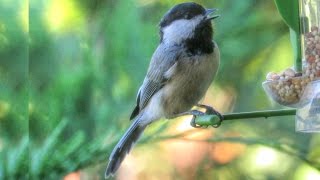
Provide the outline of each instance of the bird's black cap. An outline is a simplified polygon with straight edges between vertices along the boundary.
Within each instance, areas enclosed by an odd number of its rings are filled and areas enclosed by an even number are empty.
[[[164,27],[170,25],[173,21],[181,19],[190,19],[196,16],[201,14],[204,15],[206,14],[206,9],[200,5],[196,3],[192,2],[188,2],[186,3],[182,3],[177,5],[172,8],[165,14],[160,23],[160,27]]]

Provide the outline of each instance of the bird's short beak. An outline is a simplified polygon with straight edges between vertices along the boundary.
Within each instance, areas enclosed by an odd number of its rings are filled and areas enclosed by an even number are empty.
[[[212,9],[206,9],[206,11],[205,15],[207,18],[207,20],[212,20],[216,18],[220,17],[220,15],[215,15],[211,16],[211,14],[219,10],[214,8]]]

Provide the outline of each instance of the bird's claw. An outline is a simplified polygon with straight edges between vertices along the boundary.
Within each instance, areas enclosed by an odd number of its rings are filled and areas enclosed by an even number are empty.
[[[195,120],[197,116],[202,116],[206,114],[207,113],[204,113],[200,111],[196,110],[192,110],[190,113],[192,114],[192,118],[190,122],[190,125],[194,128],[205,128],[208,126],[203,126],[196,124]]]
[[[195,123],[195,118],[197,117],[193,115],[192,120],[191,118],[190,125],[194,128],[202,128],[202,126]]]
[[[205,114],[210,115],[217,115],[219,118],[219,122],[216,124],[212,125],[212,127],[217,128],[221,125],[223,120],[224,120],[224,117],[217,111],[213,108],[213,107],[201,104],[196,105],[201,108],[204,108],[205,110]]]

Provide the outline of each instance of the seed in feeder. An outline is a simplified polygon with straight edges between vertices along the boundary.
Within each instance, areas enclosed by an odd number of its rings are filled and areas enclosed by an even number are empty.
[[[300,79],[298,78],[294,78],[290,81],[294,84],[299,84],[300,83]]]
[[[314,43],[314,37],[313,36],[309,38],[308,37],[308,42],[312,43],[313,41]]]
[[[279,80],[280,78],[280,76],[276,74],[275,74],[272,76],[272,80]]]
[[[279,85],[282,86],[284,84],[283,81],[279,81]]]
[[[313,37],[313,36],[311,32],[309,32],[305,34],[306,38],[310,38]]]
[[[312,35],[314,36],[317,35],[317,29],[316,31],[312,31]]]
[[[290,84],[289,88],[290,86],[290,89],[293,89],[294,85],[292,84]]]
[[[311,55],[307,58],[308,63],[314,63],[315,61],[315,56]]]
[[[290,77],[294,77],[295,75],[295,71],[293,69],[289,68],[284,71],[284,75]]]
[[[282,87],[279,91],[279,94],[284,94],[285,93],[285,89],[283,88]]]
[[[298,94],[299,96],[301,91],[300,89],[296,89],[296,91]]]
[[[305,79],[306,84],[310,82],[310,79],[308,78]]]
[[[267,80],[272,80],[271,75],[272,77],[272,72],[269,72],[266,77]]]
[[[314,74],[310,74],[310,76],[309,76],[311,81],[314,80]]]
[[[278,76],[277,74],[273,72],[269,72],[266,77],[267,80],[273,80],[273,79],[275,75]]]
[[[291,86],[289,90],[288,88],[288,93],[289,95],[293,94],[293,88]]]
[[[319,27],[313,26],[312,25],[311,30],[312,32],[316,32],[317,33],[319,29],[317,28]]]

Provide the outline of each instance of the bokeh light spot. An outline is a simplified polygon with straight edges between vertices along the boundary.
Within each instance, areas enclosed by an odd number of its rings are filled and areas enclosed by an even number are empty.
[[[50,30],[56,33],[60,32],[71,31],[79,28],[83,22],[83,15],[79,8],[75,2],[76,1],[68,0],[52,0],[48,3],[47,8],[47,10],[45,10],[46,14],[45,15],[45,20],[47,23],[49,30]]]
[[[277,156],[276,152],[273,149],[265,147],[260,147],[262,148],[258,148],[255,160],[255,164],[260,167],[268,167],[272,165],[272,164],[276,162]]]
[[[24,31],[24,32],[28,33],[26,32],[29,32],[29,2],[28,0],[24,0],[22,4],[21,10],[20,13],[20,22],[22,23],[22,27]]]

